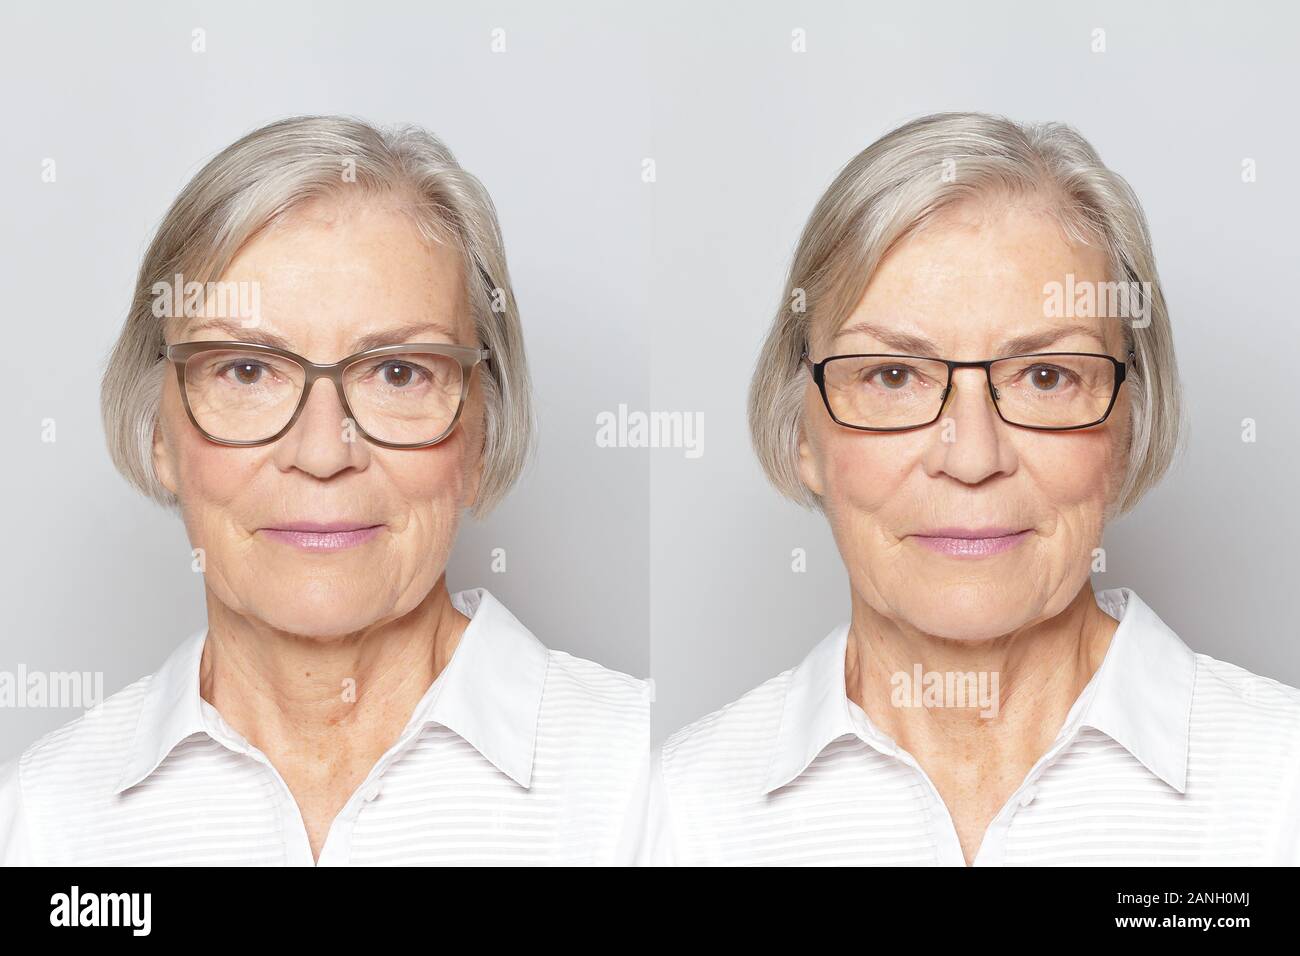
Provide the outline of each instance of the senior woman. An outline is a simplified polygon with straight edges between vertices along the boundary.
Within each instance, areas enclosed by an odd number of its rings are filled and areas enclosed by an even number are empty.
[[[128,481],[158,501],[178,506],[204,577],[208,620],[159,669],[35,744],[0,774],[0,855],[6,863],[163,864],[622,863],[640,823],[648,731],[648,683],[544,646],[484,587],[449,593],[444,575],[464,508],[482,516],[506,494],[525,462],[532,432],[528,373],[496,215],[488,194],[437,139],[415,126],[386,131],[347,117],[299,117],[267,125],[223,150],[196,175],[167,212],[140,270],[133,305],[103,379],[103,413],[113,459]]]
[[[1132,508],[1166,470],[1179,443],[1179,401],[1172,336],[1143,214],[1129,186],[1067,125],[1020,125],[999,117],[971,113],[930,115],[896,129],[853,158],[816,205],[796,251],[782,306],[761,353],[749,396],[752,437],[766,474],[785,495],[824,512],[848,573],[851,614],[796,665],[669,737],[657,763],[643,861],[682,864],[912,864],[927,865],[1300,863],[1300,692],[1190,650],[1130,587],[1093,591],[1090,572],[1108,520]],[[1088,296],[1117,282],[1134,295],[1088,308]]]

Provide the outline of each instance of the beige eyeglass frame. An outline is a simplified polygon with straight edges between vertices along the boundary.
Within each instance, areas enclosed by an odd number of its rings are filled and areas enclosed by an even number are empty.
[[[317,364],[296,353],[270,345],[233,341],[197,341],[167,345],[157,355],[175,364],[178,384],[187,415],[194,427],[209,440],[222,445],[245,447],[269,444],[284,436],[297,421],[316,381],[323,378],[332,381],[337,395],[347,417],[366,440],[384,448],[405,449],[430,447],[443,441],[452,433],[459,421],[467,398],[474,368],[491,357],[491,349],[439,343],[414,343],[383,346],[354,353],[333,364]],[[190,358],[201,353],[215,350],[234,350],[274,356],[292,361],[304,370],[304,380],[297,404],[287,423],[273,435],[264,439],[245,441],[225,440],[212,435],[199,424],[190,405],[186,386],[185,369]],[[343,376],[348,368],[367,359],[390,354],[436,354],[456,359],[461,369],[461,393],[457,409],[449,425],[436,438],[418,443],[394,443],[379,439],[366,432],[350,407],[343,384]]]

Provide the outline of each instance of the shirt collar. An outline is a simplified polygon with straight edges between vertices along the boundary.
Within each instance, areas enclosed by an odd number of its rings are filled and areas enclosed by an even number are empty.
[[[1080,723],[1101,731],[1122,745],[1149,770],[1180,793],[1186,790],[1192,700],[1196,669],[1195,654],[1131,588],[1113,588],[1097,593],[1099,607],[1121,621],[1093,681],[1094,692],[1078,717]]]
[[[426,713],[418,705],[413,720],[423,724],[430,721],[446,726],[476,748],[491,763],[525,788],[530,788],[540,711],[550,652],[510,611],[485,588],[474,588],[452,594],[452,604],[471,619],[450,662],[425,698],[431,705]]]
[[[195,734],[209,732],[204,720],[199,692],[199,670],[207,629],[203,628],[189,636],[167,659],[159,670],[149,679],[135,733],[129,746],[125,768],[114,789],[114,793],[120,793],[149,776],[177,744]]]
[[[481,755],[522,787],[530,788],[542,695],[549,658],[547,648],[485,587],[452,593],[452,605],[470,619],[452,658],[416,706],[403,734],[404,738],[431,722],[445,726],[472,745]],[[199,691],[199,670],[207,628],[193,633],[172,653],[148,683],[137,728],[129,746],[125,766],[113,792],[120,793],[149,776],[178,744],[196,733],[211,733]]]
[[[1095,594],[1099,607],[1120,621],[1102,663],[1066,719],[1060,736],[1070,736],[1081,726],[1091,726],[1116,740],[1150,771],[1179,792],[1185,792],[1191,707],[1195,667],[1195,653],[1129,588],[1111,588]],[[828,744],[846,735],[855,735],[886,753],[894,752],[897,745],[867,721],[864,725],[854,720],[846,691],[844,667],[849,625],[845,622],[821,640],[792,672],[762,792],[769,793],[799,776]]]
[[[763,789],[765,794],[788,783],[804,771],[829,743],[846,735],[858,735],[858,729],[851,716],[845,681],[845,656],[849,623],[840,625],[820,641],[793,671],[788,682],[778,731]]]

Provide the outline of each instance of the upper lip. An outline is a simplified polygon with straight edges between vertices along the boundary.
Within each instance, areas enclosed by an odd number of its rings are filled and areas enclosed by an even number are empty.
[[[334,533],[355,531],[378,526],[378,523],[362,521],[343,520],[330,522],[308,521],[297,521],[280,523],[264,527],[263,530],[277,530],[310,533]]]
[[[999,526],[995,527],[971,528],[957,527],[953,526],[930,529],[916,533],[917,536],[965,539],[986,539],[1007,536],[1016,534],[1028,529]]]

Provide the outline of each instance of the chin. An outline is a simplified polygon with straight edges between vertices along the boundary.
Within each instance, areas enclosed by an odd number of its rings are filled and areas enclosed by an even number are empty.
[[[267,624],[283,632],[318,639],[342,638],[372,624],[383,615],[362,613],[355,603],[345,604],[341,602],[336,610],[327,604],[302,604],[292,601],[274,603],[274,611],[259,615]]]
[[[302,574],[268,569],[249,608],[256,617],[284,632],[309,637],[328,638],[349,635],[383,618],[389,609],[382,599],[387,597],[386,589],[378,583],[374,586],[363,576],[355,574]]]
[[[1029,620],[1027,600],[1028,596],[1016,593],[1016,589],[970,580],[953,582],[947,585],[939,583],[916,594],[905,607],[899,609],[910,623],[927,634],[955,641],[972,642],[991,639],[1015,630]]]

